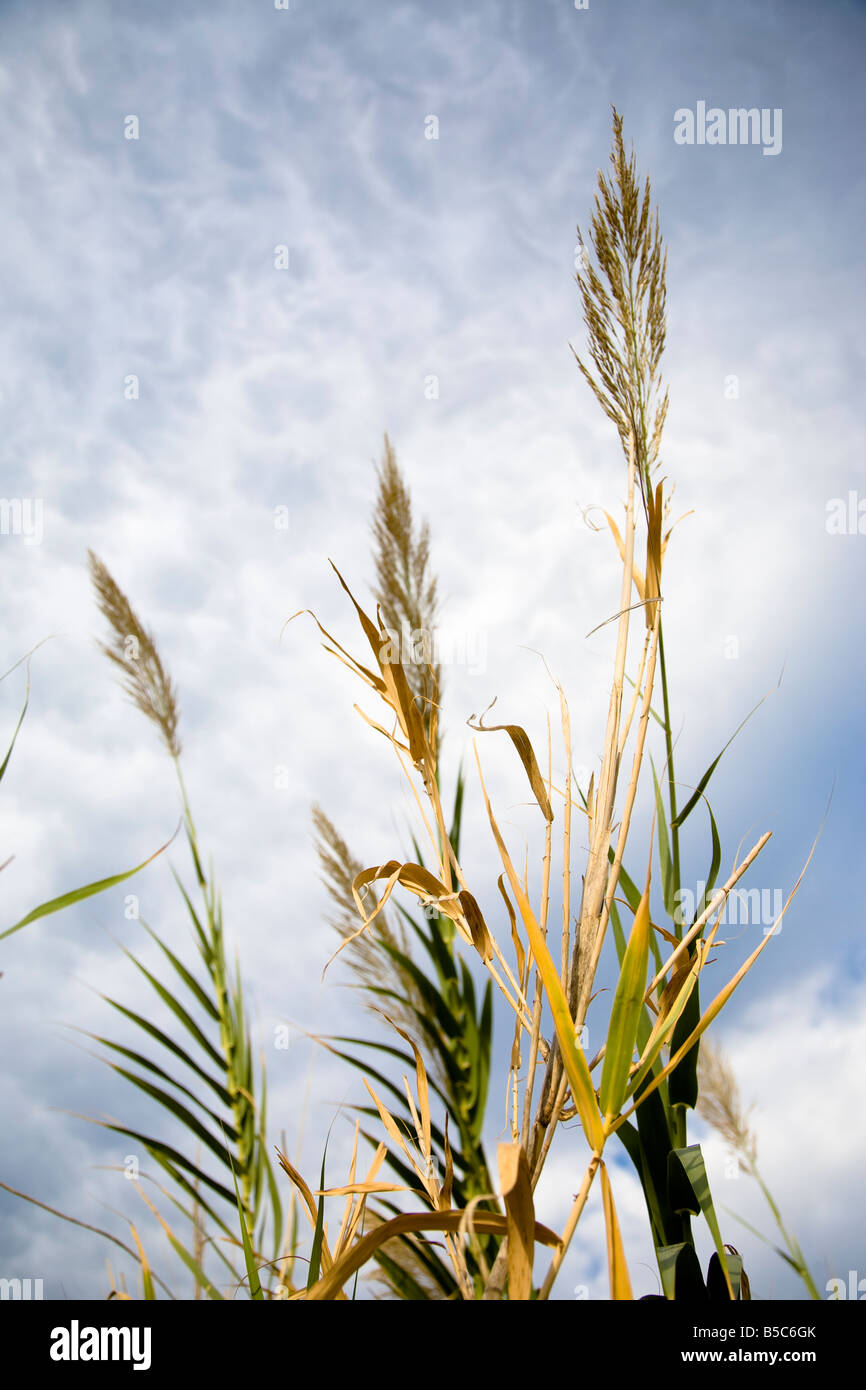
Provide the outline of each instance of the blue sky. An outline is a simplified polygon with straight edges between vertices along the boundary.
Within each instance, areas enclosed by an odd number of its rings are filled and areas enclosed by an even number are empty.
[[[279,1020],[324,1033],[351,1008],[338,965],[319,983],[332,943],[310,835],[310,801],[321,799],[361,859],[377,863],[407,841],[410,805],[382,742],[355,715],[352,677],[322,652],[310,622],[280,628],[301,607],[354,643],[351,616],[327,559],[364,594],[375,469],[386,429],[432,536],[447,629],[484,658],[446,667],[446,777],[472,748],[465,720],[491,702],[542,746],[556,697],[536,652],[541,651],[570,696],[576,762],[591,770],[601,750],[614,629],[584,636],[617,607],[617,559],[608,538],[584,525],[582,508],[619,505],[624,477],[615,434],[583,383],[568,345],[584,342],[574,265],[576,223],[587,228],[616,103],[643,174],[650,173],[668,252],[668,415],[662,461],[684,513],[667,555],[665,625],[682,781],[692,785],[760,696],[774,691],[726,755],[711,785],[728,867],[767,828],[774,837],[747,884],[787,892],[798,877],[833,791],[821,842],[783,928],[716,1027],[753,1111],[764,1174],[812,1263],[818,1283],[866,1264],[861,1238],[866,1122],[861,1108],[866,979],[858,869],[863,860],[864,535],[827,532],[831,499],[866,498],[863,418],[864,6],[792,3],[518,3],[358,5],[292,0],[289,11],[250,5],[4,4],[0,10],[0,118],[3,122],[0,377],[3,497],[41,501],[40,539],[0,534],[6,605],[5,671],[34,645],[31,706],[0,796],[5,921],[73,885],[137,863],[172,834],[178,817],[172,770],[148,728],[123,699],[92,639],[101,634],[85,571],[88,547],[100,554],[152,629],[181,694],[185,776],[266,1047]],[[74,1043],[66,1025],[105,1032],[104,991],[149,1005],[119,946],[146,951],[119,889],[4,942],[1,1180],[63,1210],[119,1231],[138,1208],[115,1171],[127,1148],[66,1111],[157,1122],[152,1112]],[[44,1277],[49,1296],[104,1297],[109,1246],[3,1194],[0,1275]],[[270,1053],[272,1122],[314,1172],[336,1104],[358,1099],[353,1083],[299,1036],[288,1053]],[[675,143],[675,112],[696,106],[781,110],[782,147]],[[539,842],[508,749],[481,745],[497,804],[516,841]],[[165,856],[136,880],[142,916],[183,943],[185,930]],[[640,1293],[655,1289],[641,1196],[623,1167],[615,1188]],[[561,1225],[577,1182],[575,1138],[563,1133],[540,1191],[543,1219]],[[591,1207],[562,1280],[604,1293],[601,1211]],[[473,787],[467,859],[482,902],[494,906],[496,867]],[[766,1229],[758,1194],[725,1178],[722,1142],[705,1142],[718,1202]],[[757,1292],[798,1297],[801,1289],[771,1252],[752,1242],[747,1262]],[[22,667],[0,685],[9,737],[24,695]],[[694,880],[703,875],[709,849],[698,831],[687,841]],[[756,942],[750,926],[716,968],[740,961]],[[488,1140],[493,1152],[502,1105],[494,1096]]]

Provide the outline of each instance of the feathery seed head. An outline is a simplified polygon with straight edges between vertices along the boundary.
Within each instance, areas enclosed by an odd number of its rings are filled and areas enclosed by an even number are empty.
[[[391,633],[402,634],[405,627],[413,634],[423,634],[422,650],[433,652],[433,637],[438,617],[437,580],[430,572],[430,547],[429,528],[426,522],[415,532],[410,495],[397,463],[395,452],[386,433],[382,461],[377,473],[379,487],[373,515],[372,529],[375,546],[375,596],[382,626]],[[432,655],[430,661],[404,660],[405,674],[425,724],[431,748],[436,751],[437,714],[441,691],[441,667]]]
[[[633,153],[626,157],[622,135],[622,118],[613,107],[613,149],[610,156],[612,175],[609,179],[600,171],[590,231],[591,257],[578,227],[581,267],[575,278],[579,286],[594,371],[575,353],[581,371],[609,418],[617,427],[625,456],[629,459],[630,441],[634,441],[639,482],[644,499],[649,488],[650,472],[656,463],[668,404],[667,392],[662,393],[659,368],[666,334],[666,255],[659,231],[658,214],[652,219],[650,182],[648,178],[641,195]]]
[[[699,1095],[697,1103],[698,1112],[726,1141],[732,1150],[753,1164],[758,1150],[756,1138],[749,1127],[747,1115],[743,1112],[738,1086],[732,1068],[723,1053],[704,1036],[701,1042],[698,1065],[699,1069]]]
[[[171,756],[176,760],[182,751],[178,733],[179,709],[176,691],[163,666],[152,635],[142,625],[125,595],[116,583],[104,563],[92,551],[88,551],[90,571],[100,610],[112,629],[114,639],[110,644],[100,643],[101,650],[123,671],[122,685],[132,702],[157,728]]]

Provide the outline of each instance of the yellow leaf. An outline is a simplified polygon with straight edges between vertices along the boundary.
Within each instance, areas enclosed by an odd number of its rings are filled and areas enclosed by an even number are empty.
[[[600,1166],[607,1244],[607,1252],[610,1282],[611,1299],[621,1301],[632,1301],[633,1295],[622,1240],[611,1187],[606,1168],[603,1161]]]
[[[533,1197],[526,1155],[520,1143],[501,1143],[498,1147],[498,1164],[501,1190],[505,1202],[508,1227],[507,1248],[508,1276],[508,1295],[510,1301],[525,1301],[531,1299],[535,1230]]]

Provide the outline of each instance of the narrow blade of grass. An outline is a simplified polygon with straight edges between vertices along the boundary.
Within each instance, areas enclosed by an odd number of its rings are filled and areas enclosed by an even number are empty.
[[[0,933],[0,941],[35,921],[64,909],[121,883],[138,873],[167,849],[174,839],[173,835],[166,843],[141,863],[128,871],[100,880],[61,895],[40,905],[11,927]]]
[[[618,1114],[626,1095],[630,1068],[644,1004],[648,968],[650,926],[649,905],[650,882],[648,873],[646,887],[637,911],[623,959],[610,1019],[599,1098],[601,1111],[607,1124]]]

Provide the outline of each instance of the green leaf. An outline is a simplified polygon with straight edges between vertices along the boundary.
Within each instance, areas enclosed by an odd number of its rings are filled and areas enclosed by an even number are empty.
[[[666,914],[675,921],[676,906],[674,875],[667,829],[666,810],[662,798],[654,765],[651,759],[651,764],[655,795],[659,856],[663,898]]]
[[[405,1246],[414,1260],[422,1265],[433,1281],[442,1291],[445,1299],[458,1299],[460,1295],[459,1287],[450,1269],[438,1252],[440,1247],[438,1243],[426,1239],[419,1233],[415,1233],[414,1237],[409,1235],[399,1237],[400,1244]],[[381,1201],[382,1208],[395,1216],[400,1214],[400,1208],[386,1198]],[[470,1250],[466,1257],[470,1270],[475,1264]],[[384,1251],[380,1248],[375,1257],[378,1261]]]
[[[155,1159],[162,1164],[162,1156],[191,1173],[202,1183],[232,1205],[234,1201],[232,1192],[198,1167],[176,1150],[158,1140],[143,1135],[126,1127],[100,1120],[93,1120],[91,1122],[140,1142]]]
[[[611,903],[610,917],[613,933],[618,965],[621,967],[627,944],[621,921],[617,903],[614,899]]]
[[[102,999],[123,1015],[135,1023],[145,1032],[159,1042],[182,1061],[194,1072],[207,1083],[224,1104],[230,1108],[232,1102],[229,1092],[221,1082],[209,1074],[197,1063],[171,1038],[148,1020],[103,994]],[[111,1047],[116,1044],[106,1043]]]
[[[121,883],[138,873],[162,853],[172,841],[170,840],[159,849],[138,865],[128,871],[95,882],[52,899],[33,910],[11,927],[0,933],[0,941],[36,920],[64,909]]]
[[[651,704],[649,712],[663,730],[667,728],[666,722],[655,710]],[[624,678],[633,689],[637,689],[636,684],[627,673],[623,672]]]
[[[257,1301],[264,1301],[264,1297],[253,1252],[248,1229],[233,1164],[229,1158],[231,1167],[240,1225],[244,1257],[249,1283],[250,1295],[251,1299]]]
[[[659,1247],[656,1252],[665,1299],[673,1300],[675,1296],[676,1266],[679,1255],[687,1246],[681,1242],[676,1244]]]
[[[172,866],[172,873],[178,888],[183,898],[197,935],[199,948],[209,969],[213,961],[213,951],[193,905],[179,876]]]
[[[647,1181],[654,1195],[660,1228],[658,1244],[674,1245],[690,1238],[689,1221],[672,1210],[668,1192],[668,1156],[673,1145],[670,1116],[664,1101],[663,1088],[659,1087],[640,1102],[635,1116],[641,1143],[642,1158]],[[646,1076],[635,1096],[635,1101],[650,1083],[650,1077]]]
[[[459,859],[459,852],[465,784],[465,779],[462,772],[462,760],[458,768],[454,806],[449,837],[455,857]]]
[[[490,1065],[492,1041],[492,1019],[493,1013],[492,982],[488,980],[485,990],[479,1026],[479,1038],[480,1044],[478,1060],[479,1081],[475,1107],[475,1118],[471,1127],[471,1131],[479,1144],[485,1115],[490,1075]],[[479,1154],[483,1165],[486,1169],[486,1163],[483,1158],[483,1154]]]
[[[668,1300],[685,1301],[705,1301],[707,1297],[706,1288],[698,1259],[692,1245],[686,1241],[659,1248],[656,1253],[665,1296]]]
[[[210,1299],[214,1301],[224,1301],[223,1296],[207,1276],[200,1265],[177,1237],[166,1227],[165,1232],[172,1247]]]
[[[425,919],[425,929],[420,926],[402,904],[397,903],[397,909],[408,923],[434,964],[441,985],[445,987],[446,983],[457,978],[456,964],[449,945],[455,930],[452,923],[440,914]],[[445,930],[446,926],[451,928],[448,934]]]
[[[642,896],[641,891],[632,880],[623,866],[621,866],[618,879],[618,886],[621,887],[633,914],[636,914]],[[615,855],[612,845],[609,849],[609,862],[614,863]]]
[[[409,1191],[418,1191],[418,1177],[408,1164],[404,1163],[390,1147],[385,1155],[385,1162],[399,1177]],[[382,1119],[375,1107],[356,1106],[357,1111],[376,1120]],[[368,1132],[361,1130],[362,1135],[370,1144],[375,1151],[381,1141]],[[395,1116],[395,1121],[405,1127],[407,1132],[407,1137],[413,1137],[409,1133],[409,1128],[402,1116]]]
[[[679,828],[685,821],[700,799],[708,784],[717,766],[724,754],[736,738],[739,733],[768,696],[764,696],[746,716],[731,736],[720,752],[707,769],[701,778],[693,794],[683,808],[672,822],[672,828]]]
[[[636,913],[642,894],[628,874],[625,867],[621,865],[618,878],[618,887],[621,887],[632,912]],[[662,967],[662,961],[655,933],[653,930],[650,935],[650,948],[655,963],[656,971],[660,971]],[[609,859],[612,864],[615,857],[612,845],[609,849]]]
[[[621,921],[617,904],[614,899],[611,903],[610,919],[613,931],[618,963],[621,969],[627,944]],[[642,1056],[653,1027],[653,1020],[645,1003],[640,1014],[637,1037],[638,1049]],[[654,945],[652,931],[650,937],[650,944]]]
[[[238,1133],[230,1123],[227,1124],[223,1116],[210,1109],[198,1095],[173,1077],[157,1064],[142,1054],[115,1042],[92,1034],[87,1034],[105,1047],[123,1056],[167,1082],[197,1105],[213,1121],[216,1126],[226,1128],[233,1143],[238,1140]],[[109,1066],[116,1070],[116,1065],[103,1058]]]
[[[707,1222],[718,1255],[726,1274],[727,1285],[730,1296],[734,1296],[727,1261],[728,1257],[721,1236],[713,1204],[701,1148],[698,1143],[686,1147],[672,1150],[668,1159],[668,1184],[672,1205],[677,1211],[689,1210],[695,1214],[702,1212]]]
[[[199,1187],[190,1182],[181,1170],[162,1154],[148,1148],[150,1155],[169,1176],[181,1191],[191,1198],[194,1205],[201,1209],[230,1240],[234,1240],[234,1233],[212,1205],[202,1195]],[[160,1187],[160,1190],[185,1217],[188,1221],[193,1222],[193,1212],[185,1207],[170,1189]],[[236,1270],[221,1248],[223,1242],[212,1239],[207,1243],[212,1243],[215,1252],[235,1278]],[[232,1209],[235,1204],[232,1198]]]
[[[28,662],[25,697],[24,702],[9,746],[0,768],[0,780],[2,780],[13,751],[16,741],[28,708],[30,691],[29,666]]]
[[[322,1039],[322,1043],[342,1042],[381,1051],[393,1056],[414,1070],[416,1064],[414,1057],[394,1046],[370,1040],[339,1035],[325,1035]],[[396,1087],[380,1072],[375,1072],[368,1069],[367,1074],[378,1079],[405,1101],[405,1092]],[[330,1049],[336,1055],[360,1068],[366,1068],[367,1064],[347,1053],[336,1049]],[[430,1088],[447,1107],[449,1099],[433,1078],[428,1076],[428,1084]]]
[[[407,1269],[382,1251],[378,1251],[375,1259],[387,1276],[392,1288],[401,1301],[430,1301],[430,1296],[410,1273]]]
[[[220,1020],[220,1014],[210,997],[191,973],[156,933],[142,920],[141,924],[163,952],[203,1009],[218,1024]]]
[[[197,1119],[188,1108],[168,1093],[139,1076],[113,1063],[109,1063],[111,1068],[164,1107],[211,1150],[220,1161],[227,1166],[231,1165],[230,1152]]]
[[[650,930],[648,881],[634,920],[627,947],[624,954],[610,1019],[599,1098],[601,1112],[608,1123],[619,1113],[628,1087],[629,1070],[631,1065],[641,1017],[644,1009],[644,995],[646,988]]]
[[[321,1265],[321,1256],[324,1237],[324,1195],[320,1195],[317,1204],[317,1216],[308,1272],[307,1289],[311,1289],[319,1280]],[[321,1168],[320,1181],[320,1193],[325,1190],[325,1170],[328,1142],[330,1135],[326,1139]]]
[[[698,912],[699,916],[711,899],[714,886],[716,882],[721,863],[721,844],[717,825],[709,801],[707,807],[710,816],[712,845],[712,856],[710,870],[707,878],[705,890],[705,900],[703,906]]]
[[[385,949],[390,956],[400,963],[401,967],[415,982],[423,999],[429,1006],[437,1023],[447,1038],[457,1039],[463,1034],[460,1021],[448,1007],[442,995],[409,957],[390,945],[383,943]]]
[[[159,996],[211,1060],[222,1069],[226,1062],[216,1050],[177,998],[126,949],[122,948],[125,954],[146,978]]]
[[[629,1120],[615,1130],[623,1144],[635,1168],[643,1190],[644,1197],[650,1217],[654,1244],[657,1248],[665,1242],[665,1220],[638,1130]]]
[[[695,1108],[698,1096],[698,1074],[699,1042],[683,1058],[668,1079],[669,1095],[672,1104]],[[692,1033],[699,1023],[701,1013],[699,981],[695,985],[677,1024],[671,1040],[672,1056]],[[710,804],[706,801],[711,823],[712,858],[702,903],[696,905],[695,921],[711,901],[721,862],[721,844],[717,825]],[[689,948],[690,963],[694,963],[698,957],[693,943]],[[699,934],[703,937],[703,928]]]
[[[452,1053],[434,1019],[430,1019],[413,1007],[413,1014],[417,1022],[421,1039],[425,1039],[433,1051],[437,1054],[452,1081],[458,1077],[459,1069],[455,1065]],[[397,1001],[401,1005],[406,1007],[408,1001],[393,990],[367,984],[366,988],[369,993],[378,997]]]
[[[638,1069],[629,1079],[628,1095],[632,1095],[643,1083],[650,1072],[656,1070],[656,1062],[662,1049],[670,1038],[672,1032],[676,1032],[677,1024],[687,1007],[692,994],[697,987],[697,958],[694,960],[691,977],[683,980],[680,990],[662,1025],[655,1024],[653,1031],[655,1035],[648,1050],[644,1047]]]
[[[681,1060],[668,1077],[668,1092],[671,1105],[679,1105],[692,1109],[697,1105],[698,1091],[697,1069],[700,1044],[699,1040]],[[675,1054],[696,1028],[701,1018],[700,983],[697,978],[677,1021],[671,1040],[671,1056]],[[693,967],[697,959],[697,952],[690,945],[689,952],[689,964]]]
[[[795,1272],[802,1277],[803,1269],[801,1264],[780,1247],[776,1245],[760,1231],[743,1218],[728,1208],[724,1208],[725,1211],[753,1234],[758,1239],[772,1250],[787,1263],[788,1263]]]

